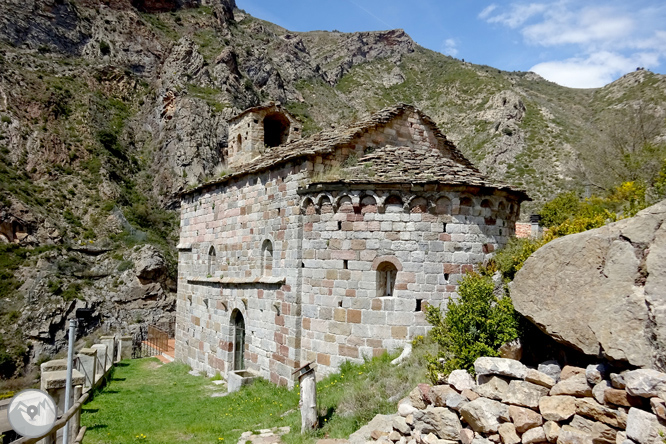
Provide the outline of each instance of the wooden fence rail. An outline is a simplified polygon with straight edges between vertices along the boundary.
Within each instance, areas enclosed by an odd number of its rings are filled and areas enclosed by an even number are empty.
[[[76,403],[55,422],[54,427],[50,431],[39,437],[35,438],[27,438],[25,437],[12,442],[11,444],[35,444],[42,439],[55,433],[59,430],[64,427],[67,422],[81,409],[84,403],[89,398],[89,393],[84,393]],[[78,440],[81,430],[76,439]],[[81,435],[81,440],[84,438]],[[83,433],[85,433],[84,429]]]

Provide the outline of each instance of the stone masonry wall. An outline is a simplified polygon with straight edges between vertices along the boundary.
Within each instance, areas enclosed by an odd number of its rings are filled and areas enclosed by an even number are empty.
[[[286,167],[280,170],[229,183],[227,187],[188,198],[182,202],[176,341],[176,358],[210,374],[219,371],[224,374],[233,368],[233,329],[232,316],[237,309],[243,315],[246,330],[245,365],[277,383],[287,384],[295,363],[299,361],[300,316],[297,290],[300,284],[300,234],[298,182],[304,176],[298,167]],[[267,240],[271,242],[273,251],[271,267],[262,266],[262,248]],[[212,246],[215,250],[215,257],[208,255]]]
[[[303,359],[317,362],[324,373],[336,368],[346,359],[358,360],[402,347],[406,340],[425,334],[427,325],[423,311],[425,304],[440,304],[453,296],[462,273],[484,260],[513,235],[516,213],[508,213],[506,198],[500,194],[483,197],[473,196],[464,190],[439,190],[434,186],[408,191],[335,191],[306,196],[303,202],[304,220],[303,263]],[[383,279],[377,269],[382,262],[391,262],[398,269],[393,296],[378,294]]]

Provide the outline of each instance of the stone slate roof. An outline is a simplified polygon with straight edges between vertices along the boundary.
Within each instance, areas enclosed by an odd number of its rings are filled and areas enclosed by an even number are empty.
[[[420,147],[407,147],[386,145],[372,150],[366,150],[366,154],[360,158],[355,166],[349,166],[341,168],[341,175],[345,182],[379,182],[383,183],[400,182],[422,183],[427,182],[441,182],[454,185],[489,186],[500,188],[509,187],[504,184],[490,183],[486,177],[474,167],[466,166],[444,157],[433,149]]]
[[[440,131],[434,121],[415,107],[405,104],[399,104],[378,112],[363,120],[344,126],[320,132],[306,139],[302,139],[274,148],[257,158],[244,164],[236,171],[217,180],[203,184],[192,190],[182,193],[184,195],[225,182],[244,175],[258,173],[299,158],[330,154],[339,146],[350,143],[357,137],[374,128],[385,124],[406,112],[416,112],[440,142],[440,147],[449,152],[451,158],[445,157],[439,150],[426,148],[383,146],[372,152],[368,150],[355,167],[346,167],[342,169],[350,173],[321,180],[326,182],[339,181],[352,183],[367,182],[393,183],[408,182],[413,183],[440,182],[455,185],[467,185],[502,189],[522,194],[525,199],[529,199],[523,191],[514,189],[507,184],[491,182],[475,167],[462,154]]]

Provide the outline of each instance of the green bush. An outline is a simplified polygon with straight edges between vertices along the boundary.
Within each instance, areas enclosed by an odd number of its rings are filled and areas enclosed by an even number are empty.
[[[527,258],[548,241],[545,239],[517,238],[511,238],[504,248],[498,251],[493,259],[496,268],[501,272],[504,279],[508,281],[512,281],[517,273],[522,267]]]
[[[132,261],[130,260],[124,260],[120,262],[117,268],[118,272],[123,272],[129,269],[133,268],[134,265]]]
[[[64,301],[70,301],[76,299],[84,299],[80,293],[81,289],[81,284],[77,282],[69,285],[66,290],[62,291],[61,295]]]
[[[552,200],[546,203],[540,212],[541,220],[541,225],[545,227],[552,227],[561,224],[571,217],[575,216],[579,212],[581,203],[578,195],[574,192],[569,192],[565,193],[561,193]]]
[[[99,44],[100,52],[103,56],[108,55],[111,53],[111,49],[109,44],[105,41],[101,40]]]
[[[446,307],[446,312],[442,313],[440,307],[430,306],[426,307],[426,319],[433,327],[430,334],[440,347],[440,351],[437,356],[431,356],[428,361],[428,373],[434,384],[437,380],[439,373],[447,374],[456,369],[465,369],[474,374],[473,364],[479,356],[498,356],[498,350],[500,346],[519,337],[519,319],[508,296],[497,298],[494,293],[495,287],[491,277],[475,273],[468,273],[463,278],[458,288],[459,299],[449,301]],[[443,363],[439,362],[443,357]]]

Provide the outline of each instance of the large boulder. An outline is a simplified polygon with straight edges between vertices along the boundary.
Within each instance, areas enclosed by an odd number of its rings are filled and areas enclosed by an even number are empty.
[[[666,367],[666,295],[666,221],[666,201],[662,201],[630,218],[593,230],[556,239],[536,251],[517,274],[511,288],[511,294],[515,309],[556,340],[589,355],[604,357],[610,360],[627,362],[635,366],[662,369]]]

